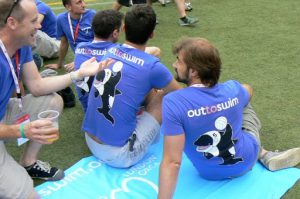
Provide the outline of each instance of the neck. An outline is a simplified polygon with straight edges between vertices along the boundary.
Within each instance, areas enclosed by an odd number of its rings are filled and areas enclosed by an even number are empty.
[[[146,46],[144,45],[135,44],[126,40],[125,43],[126,44],[131,46],[142,51],[145,51]]]
[[[81,15],[82,14],[78,14],[70,12],[69,12],[72,19],[80,19]]]
[[[8,52],[9,57],[13,57],[13,56],[17,50],[21,47],[16,40],[12,39],[12,37],[8,36],[11,34],[5,33],[1,31],[0,34],[0,38],[3,43],[5,47],[7,52]]]
[[[197,84],[203,84],[200,79],[193,79],[186,85],[191,86]]]

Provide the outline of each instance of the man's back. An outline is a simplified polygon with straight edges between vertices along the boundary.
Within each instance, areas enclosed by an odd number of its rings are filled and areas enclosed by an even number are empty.
[[[74,70],[78,70],[83,62],[93,57],[96,57],[97,61],[101,61],[103,57],[106,53],[108,49],[116,45],[115,43],[104,41],[98,42],[95,41],[91,42],[83,42],[79,44],[78,45],[75,51],[74,66]],[[82,82],[78,82],[75,86],[78,97],[83,107],[84,111],[86,111],[87,107],[89,91],[90,91],[94,77],[86,77]]]
[[[136,115],[146,96],[152,88],[163,88],[173,79],[171,74],[164,65],[160,63],[158,58],[152,56],[144,52],[125,45],[120,45],[110,49],[104,58],[112,58],[117,61],[111,65],[112,66],[98,74],[94,81],[89,97],[88,107],[85,119],[83,125],[83,130],[94,135],[100,140],[107,144],[115,146],[123,146],[131,135],[136,126]]]
[[[177,91],[166,96],[163,103],[163,131],[169,135],[177,135],[185,133],[185,147],[184,151],[202,176],[208,179],[221,179],[238,176],[249,170],[257,160],[258,147],[254,137],[242,131],[243,108],[248,104],[249,96],[246,90],[236,81],[229,81],[227,82],[218,84],[211,88],[201,87],[197,87],[198,85],[192,85],[188,88]]]

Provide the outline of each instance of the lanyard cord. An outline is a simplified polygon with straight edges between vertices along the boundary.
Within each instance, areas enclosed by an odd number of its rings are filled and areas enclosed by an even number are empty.
[[[10,67],[11,73],[15,84],[17,96],[17,98],[19,102],[19,107],[21,111],[22,107],[22,102],[20,88],[18,80],[19,75],[20,75],[19,52],[17,52],[16,56],[17,68],[18,78],[15,72],[13,64],[10,57],[9,56],[5,47],[1,39],[0,40],[0,46],[3,52]]]
[[[77,24],[75,29],[75,33],[74,33],[72,25],[70,13],[68,13],[68,18],[69,26],[71,34],[73,41],[74,45],[75,44],[78,37],[79,32],[80,22],[82,18],[82,15],[81,15],[79,20]]]

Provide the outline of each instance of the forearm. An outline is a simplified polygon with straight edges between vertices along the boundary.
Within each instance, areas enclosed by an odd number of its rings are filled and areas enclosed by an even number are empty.
[[[65,38],[62,38],[61,41],[59,53],[58,64],[59,67],[62,67],[64,65],[64,61],[68,51],[68,43]]]
[[[21,137],[20,132],[20,125],[10,125],[0,124],[0,139],[15,138]]]
[[[158,199],[170,199],[172,198],[176,187],[178,175],[180,167],[180,164],[172,163],[168,163],[163,161],[160,166],[159,184],[159,188]]]

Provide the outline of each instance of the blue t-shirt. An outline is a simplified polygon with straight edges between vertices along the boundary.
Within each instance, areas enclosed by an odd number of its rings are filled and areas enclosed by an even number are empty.
[[[36,3],[39,14],[45,15],[41,25],[42,27],[40,30],[44,32],[49,36],[53,38],[56,38],[57,36],[57,18],[55,14],[49,6],[43,2],[39,0],[36,0]]]
[[[259,149],[256,139],[251,135],[242,130],[243,110],[248,103],[250,99],[248,92],[244,89],[240,83],[236,81],[231,80],[224,83],[220,83],[211,88],[192,87],[188,87],[184,89],[173,92],[164,97],[162,112],[163,118],[162,127],[163,133],[167,136],[185,134],[185,143],[184,152],[196,168],[201,176],[207,179],[216,180],[239,176],[250,170],[257,160]]]
[[[11,71],[10,67],[4,53],[3,52],[1,48],[0,49],[0,64],[1,68],[0,77],[0,120],[2,120],[4,116],[9,100],[16,88],[15,85]],[[32,58],[31,47],[27,46],[18,50],[20,62],[20,76],[22,76],[22,72],[23,64],[32,61]],[[16,71],[16,66],[15,55],[12,59],[12,62]]]
[[[94,80],[89,96],[87,112],[86,113],[83,124],[83,130],[95,136],[103,142],[110,145],[117,146],[123,146],[136,128],[136,115],[140,107],[146,96],[152,88],[156,88],[160,89],[168,85],[173,79],[172,75],[166,67],[161,63],[159,59],[135,48],[126,47],[123,45],[117,45],[117,46],[109,49],[103,59],[110,58],[117,60],[111,66],[98,73]]]
[[[83,62],[91,58],[92,57],[96,57],[96,58],[98,62],[102,60],[102,58],[106,53],[108,49],[116,45],[115,43],[109,42],[99,41],[101,42],[92,41],[94,42],[83,42],[77,45],[75,52],[74,65],[74,70],[78,70]],[[85,112],[87,107],[89,92],[91,88],[94,77],[95,76],[90,76],[92,77],[87,77],[82,81],[76,83],[75,86],[78,97]]]
[[[71,16],[71,21],[74,35],[75,37],[75,33],[78,22],[80,22],[79,25],[79,29],[78,36],[75,42],[75,44],[70,29],[68,18],[68,13],[70,12],[65,12],[58,15],[57,20],[57,39],[59,39],[64,36],[66,37],[70,45],[73,52],[74,52],[77,44],[83,42],[88,42],[93,41],[94,37],[94,34],[92,28],[92,21],[96,11],[87,9],[85,13],[82,16],[81,20],[79,19],[72,19],[72,17]]]

